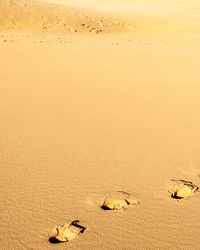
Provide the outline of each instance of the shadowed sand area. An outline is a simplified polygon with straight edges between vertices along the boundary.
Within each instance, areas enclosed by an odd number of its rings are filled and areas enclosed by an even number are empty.
[[[200,160],[199,156],[200,142],[200,115],[199,26],[200,22],[198,1],[140,1],[127,1],[127,10],[124,1],[110,1],[108,7],[103,8],[99,1],[92,5],[90,1],[67,1],[62,4],[58,1],[10,0],[0,0],[0,165],[1,169],[0,194],[1,203],[0,208],[0,249],[148,249],[198,249],[200,244],[199,234],[200,226],[200,195],[198,191],[189,198],[179,202],[172,198],[165,183],[171,180],[186,180],[200,187]],[[69,242],[54,245],[49,242],[49,233],[58,225],[77,220],[88,230]],[[108,194],[115,191],[123,191],[131,194],[140,203],[125,210],[108,211],[100,208]]]

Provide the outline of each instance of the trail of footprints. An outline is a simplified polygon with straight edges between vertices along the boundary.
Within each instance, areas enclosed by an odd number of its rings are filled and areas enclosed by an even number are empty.
[[[73,220],[75,221],[68,222],[61,226],[56,226],[53,230],[50,236],[49,241],[51,243],[56,243],[67,242],[72,240],[84,232],[87,228],[86,226],[81,225],[79,220]],[[104,200],[103,204],[101,205],[101,209],[106,210],[127,210],[130,206],[139,204],[140,202],[134,198],[134,196],[130,193],[122,191],[115,191],[108,194],[108,195]],[[178,201],[187,199],[200,189],[199,188],[199,187],[194,184],[190,181],[180,180],[171,180],[170,185],[167,186],[167,191],[171,194],[171,198],[176,199],[174,200]]]

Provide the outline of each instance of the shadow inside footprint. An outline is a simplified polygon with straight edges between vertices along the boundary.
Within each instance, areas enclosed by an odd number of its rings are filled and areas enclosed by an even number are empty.
[[[80,233],[83,233],[87,228],[77,223],[81,222],[78,220],[74,220],[76,221],[72,221],[71,225],[76,227],[80,229]]]
[[[106,210],[112,210],[107,207],[108,206],[103,205],[102,204],[101,209]]]
[[[179,197],[175,195],[171,194],[171,198],[178,200],[184,199],[181,197]]]
[[[49,238],[49,242],[53,244],[62,243],[64,243],[60,241],[54,237],[50,237],[52,238]]]

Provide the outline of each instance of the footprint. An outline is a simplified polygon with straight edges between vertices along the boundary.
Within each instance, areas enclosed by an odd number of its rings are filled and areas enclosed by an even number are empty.
[[[134,199],[132,194],[122,191],[115,191],[113,192],[112,192],[106,197],[102,206],[100,207],[104,210],[126,210],[131,205],[137,204],[140,202]]]
[[[83,233],[86,229],[87,228],[79,224],[79,220],[73,220],[75,221],[65,223],[63,226],[56,226],[54,230],[53,230],[50,238],[49,239],[50,242],[53,243],[67,242],[70,241],[75,238],[81,233]]]
[[[168,186],[168,192],[171,193],[171,197],[178,200],[179,199],[186,199],[193,195],[194,193],[198,191],[199,187],[192,183],[193,182],[182,180],[171,180],[171,185]]]

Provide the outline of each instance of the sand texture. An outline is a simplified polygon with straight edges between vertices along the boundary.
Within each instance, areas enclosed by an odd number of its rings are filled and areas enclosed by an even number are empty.
[[[82,249],[86,250],[101,249],[139,249],[143,250],[156,249],[199,249],[200,213],[200,135],[200,7],[199,1],[157,0],[109,0],[86,1],[70,0],[45,1],[33,0],[0,0],[0,187],[0,250],[47,249]],[[56,245],[48,240],[56,226],[64,234],[64,239],[73,239]],[[82,234],[80,228],[70,228],[70,232],[61,226],[77,220],[85,230]],[[109,204],[110,209],[103,209],[105,204]]]

